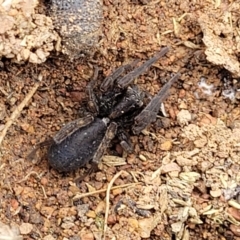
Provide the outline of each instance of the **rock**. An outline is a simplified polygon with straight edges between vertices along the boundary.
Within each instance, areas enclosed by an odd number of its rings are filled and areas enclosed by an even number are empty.
[[[180,110],[182,111],[178,112],[177,116],[177,120],[179,124],[179,125],[184,126],[182,125],[187,125],[192,119],[191,113],[187,110]]]
[[[75,0],[71,1],[61,0],[50,0],[50,6],[48,6],[48,13],[53,21],[55,28],[61,36],[63,45],[62,52],[70,56],[70,58],[76,58],[80,56],[85,53],[91,54],[93,49],[98,43],[101,32],[101,24],[103,17],[103,8],[101,0]]]
[[[29,223],[22,223],[19,228],[21,234],[29,234],[33,229],[33,225]]]

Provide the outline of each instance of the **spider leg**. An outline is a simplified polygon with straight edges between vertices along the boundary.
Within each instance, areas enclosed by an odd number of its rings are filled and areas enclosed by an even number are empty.
[[[133,152],[133,149],[132,144],[130,140],[130,138],[128,134],[124,129],[120,128],[119,129],[117,134],[119,141],[120,139],[120,144],[125,151],[129,153]]]
[[[140,114],[136,116],[134,120],[135,122],[133,127],[132,130],[135,133],[133,134],[138,134],[146,127],[151,123],[155,121],[156,121],[157,114],[159,110],[161,104],[166,98],[168,94],[170,88],[175,81],[180,77],[180,73],[177,73],[163,86],[156,96],[155,95],[152,99],[144,109],[140,113]]]
[[[115,122],[111,122],[107,129],[104,137],[96,152],[95,153],[91,162],[94,165],[92,166],[97,165],[101,160],[107,148],[108,148],[111,141],[115,136],[117,131],[117,127],[118,127],[116,123]]]
[[[150,59],[137,68],[132,71],[126,75],[122,78],[121,78],[117,81],[117,85],[121,88],[125,88],[131,83],[140,75],[146,71],[148,67],[149,67],[153,64],[160,58],[166,54],[169,50],[169,48],[168,47],[164,47],[158,52]]]
[[[76,179],[75,182],[79,183],[81,181],[88,175],[98,170],[98,165],[102,158],[111,141],[115,136],[117,131],[117,125],[115,122],[111,122],[107,129],[104,137],[96,152],[95,153],[91,162],[91,168],[82,176]]]
[[[97,66],[95,66],[94,69],[94,74],[92,79],[88,84],[86,88],[86,90],[88,97],[88,108],[90,112],[96,115],[98,114],[99,110],[97,103],[97,100],[93,90],[94,89],[94,85],[96,81],[98,76],[98,72],[99,70]]]
[[[53,138],[54,142],[58,144],[60,143],[69,136],[76,131],[81,128],[86,126],[92,122],[94,118],[94,117],[90,115],[85,117],[77,119],[68,123],[61,128],[56,134]]]
[[[104,79],[100,87],[100,89],[102,92],[106,92],[109,88],[111,88],[116,79],[124,73],[125,71],[130,70],[136,66],[136,65],[139,61],[140,60],[136,60],[132,62],[132,63],[121,66],[114,71],[114,72]]]
[[[99,165],[95,164],[91,166],[91,168],[86,171],[82,176],[76,178],[74,181],[78,187],[80,185],[80,181],[81,183],[85,178],[87,176],[97,171],[98,170],[98,166]]]
[[[51,139],[47,140],[44,141],[37,144],[27,156],[26,158],[27,160],[31,160],[31,161],[35,158],[37,150],[38,150],[43,147],[48,146],[50,146],[54,141],[52,137]]]
[[[41,148],[46,146],[50,146],[54,143],[60,144],[58,143],[60,143],[69,136],[76,131],[81,128],[88,125],[89,124],[94,120],[93,116],[85,116],[87,117],[77,119],[68,123],[60,129],[60,131],[53,137],[48,140],[46,140],[37,144],[27,156],[28,161],[29,160],[33,160],[36,154],[37,150]]]

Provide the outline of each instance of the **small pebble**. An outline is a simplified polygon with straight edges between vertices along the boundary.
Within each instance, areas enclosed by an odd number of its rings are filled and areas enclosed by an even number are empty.
[[[172,147],[172,141],[170,140],[168,140],[164,142],[160,145],[160,149],[164,151],[169,151]]]
[[[41,180],[41,184],[45,186],[46,184],[47,186],[48,181],[49,180],[45,177],[42,177]]]
[[[116,188],[118,189],[113,189],[112,192],[113,195],[116,196],[122,193],[122,191],[123,193],[122,188]]]
[[[117,220],[116,217],[116,215],[112,215],[112,214],[108,216],[108,224],[111,225],[115,224]]]
[[[218,190],[211,190],[210,193],[211,196],[217,198],[215,197],[220,197],[222,194],[222,190],[220,189],[216,189]]]
[[[86,216],[94,219],[96,218],[96,213],[95,212],[90,210],[90,212],[89,210],[86,214]]]
[[[240,237],[240,226],[237,226],[233,224],[230,225],[230,229],[234,234],[235,236]]]
[[[29,223],[22,223],[19,228],[21,234],[29,234],[33,229],[33,225]]]
[[[19,204],[17,200],[16,199],[12,199],[11,202],[11,206],[15,211],[19,206]]]
[[[105,211],[105,207],[106,205],[105,201],[100,201],[102,202],[99,202],[95,210],[96,215],[97,214],[101,213]]]
[[[240,221],[240,210],[239,210],[235,208],[231,207],[227,209],[228,214],[229,214],[238,221]]]
[[[187,110],[180,110],[182,111],[178,112],[177,116],[177,120],[179,124],[179,125],[183,126],[181,125],[187,125],[192,119],[191,113]]]
[[[81,236],[81,240],[94,240],[95,239],[93,233],[89,232],[90,233],[85,233],[81,234],[80,238]]]

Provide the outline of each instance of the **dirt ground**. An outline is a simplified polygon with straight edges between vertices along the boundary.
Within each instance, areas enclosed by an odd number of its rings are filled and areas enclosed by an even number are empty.
[[[0,73],[0,136],[1,146],[0,177],[0,236],[10,236],[14,239],[74,240],[109,239],[192,239],[219,239],[223,240],[240,239],[240,216],[239,185],[240,151],[239,66],[238,58],[240,49],[239,40],[240,35],[239,16],[240,1],[232,1],[124,0],[104,0],[104,11],[103,34],[99,47],[91,59],[68,60],[66,56],[52,54],[45,63],[37,65],[31,63],[17,64],[2,58]],[[105,156],[101,165],[101,171],[89,175],[77,186],[74,180],[87,169],[81,169],[69,174],[61,174],[49,167],[44,150],[37,153],[39,161],[29,162],[26,157],[36,144],[52,136],[66,123],[83,115],[86,107],[86,85],[92,77],[95,64],[99,67],[99,82],[117,67],[137,59],[144,61],[148,59],[163,46],[170,46],[170,51],[136,81],[140,88],[154,96],[173,73],[181,72],[181,77],[172,87],[168,98],[164,103],[164,111],[159,113],[158,120],[138,136],[130,136],[134,146],[134,153],[130,154],[125,153],[118,144],[113,144]],[[20,105],[27,96],[29,100]]]

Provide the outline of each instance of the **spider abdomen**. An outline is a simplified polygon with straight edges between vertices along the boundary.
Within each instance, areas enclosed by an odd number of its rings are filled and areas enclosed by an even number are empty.
[[[77,130],[77,131],[70,135],[60,143],[53,143],[50,147],[48,151],[48,160],[50,165],[55,169],[61,172],[69,172],[77,169],[84,166],[86,164],[92,159],[102,140],[105,134],[107,127],[106,123],[103,119],[95,118],[90,124],[84,127]]]

